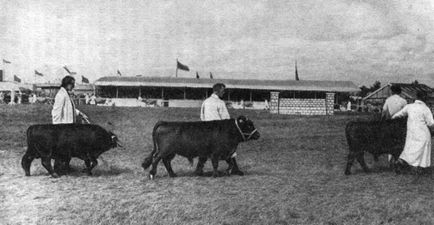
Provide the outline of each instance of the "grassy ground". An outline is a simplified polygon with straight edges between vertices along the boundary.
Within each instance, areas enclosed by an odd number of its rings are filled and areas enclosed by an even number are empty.
[[[147,180],[147,173],[140,166],[142,160],[151,150],[151,130],[157,120],[197,120],[198,109],[165,109],[85,107],[81,109],[88,114],[94,123],[105,125],[109,121],[115,124],[115,132],[125,144],[126,149],[114,149],[102,155],[92,177],[77,172],[57,179],[50,178],[38,159],[33,162],[30,177],[25,177],[20,165],[20,159],[26,149],[25,136],[26,128],[32,124],[50,122],[50,106],[34,106],[0,106],[0,224],[297,224],[434,224],[434,180],[430,177],[417,177],[410,175],[396,175],[387,169],[384,155],[378,163],[374,163],[371,155],[365,155],[368,163],[374,172],[366,175],[356,162],[351,176],[344,176],[347,148],[344,133],[345,124],[351,120],[370,118],[366,116],[341,115],[326,117],[276,116],[265,112],[245,111],[231,111],[232,116],[245,114],[254,121],[261,134],[261,140],[240,144],[238,151],[238,159],[241,169],[247,173],[244,177],[237,176],[214,178],[193,176],[193,170],[185,158],[176,157],[172,165],[179,178],[169,178],[161,162],[155,181]],[[81,160],[72,160],[73,167],[80,169],[84,167]],[[210,161],[206,163],[205,171],[211,171]],[[226,164],[222,163],[220,168],[225,170]]]

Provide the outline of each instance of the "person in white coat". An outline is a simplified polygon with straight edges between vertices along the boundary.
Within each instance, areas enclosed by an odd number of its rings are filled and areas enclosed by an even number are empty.
[[[79,115],[86,119],[89,119],[85,114],[76,109],[75,105],[70,95],[72,91],[75,86],[75,79],[70,76],[65,76],[62,80],[61,86],[55,97],[55,99],[52,111],[52,118],[53,124],[60,124],[77,123],[77,115]]]
[[[417,93],[417,99],[414,103],[406,105],[404,108],[392,116],[392,119],[408,116],[407,123],[407,130],[405,147],[399,158],[398,163],[402,169],[408,165],[416,167],[420,170],[420,168],[428,168],[431,163],[431,133],[429,127],[434,126],[434,121],[432,112],[425,103],[427,96],[425,92],[421,91]]]

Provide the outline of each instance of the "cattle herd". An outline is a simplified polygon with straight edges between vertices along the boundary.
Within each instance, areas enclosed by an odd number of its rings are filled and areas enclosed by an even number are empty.
[[[199,158],[195,172],[196,175],[202,175],[205,162],[210,158],[212,163],[214,177],[218,176],[218,168],[219,160],[224,160],[228,163],[227,175],[233,174],[242,175],[233,156],[239,143],[251,140],[257,140],[260,136],[252,121],[242,115],[236,119],[216,121],[184,122],[172,122],[160,121],[154,127],[152,135],[153,145],[153,151],[143,160],[142,166],[145,170],[150,167],[149,178],[153,179],[156,175],[158,163],[161,159],[170,177],[176,177],[171,165],[171,160],[177,155],[185,157],[191,162],[195,158]],[[70,171],[69,162],[74,157],[83,160],[86,166],[85,172],[90,176],[92,169],[98,164],[97,158],[103,153],[113,148],[122,146],[116,135],[98,125],[90,124],[47,124],[30,126],[27,131],[27,140],[28,148],[21,161],[26,176],[30,176],[30,168],[32,161],[36,158],[41,158],[41,163],[52,177],[57,177]],[[348,122],[345,132],[349,148],[349,152],[345,172],[346,176],[350,174],[354,160],[358,161],[365,172],[370,172],[364,160],[364,152],[370,152],[377,160],[379,155],[389,154],[396,160],[404,148],[406,132],[406,119],[396,119],[398,120]],[[54,169],[51,164],[51,159],[54,159]]]
[[[156,124],[153,130],[154,149],[144,161],[142,165],[145,170],[152,164],[149,176],[150,180],[154,178],[159,161],[162,160],[170,176],[176,176],[171,167],[171,161],[176,154],[186,157],[191,161],[197,156],[199,160],[195,174],[201,175],[204,164],[210,157],[212,162],[214,178],[218,175],[218,161],[222,159],[228,163],[228,174],[235,174],[242,175],[233,156],[239,143],[253,139],[258,139],[260,135],[252,121],[241,115],[236,119],[231,119],[219,121],[195,122],[167,122],[161,121]],[[90,124],[45,124],[30,126],[27,131],[27,150],[22,159],[21,163],[26,176],[30,176],[30,169],[32,161],[36,158],[41,158],[41,163],[52,177],[57,177],[70,171],[69,163],[73,157],[83,160],[86,166],[85,170],[88,175],[92,174],[92,170],[98,163],[97,158],[103,153],[113,148],[122,146],[116,135],[98,125]],[[50,163],[54,158],[54,169]]]

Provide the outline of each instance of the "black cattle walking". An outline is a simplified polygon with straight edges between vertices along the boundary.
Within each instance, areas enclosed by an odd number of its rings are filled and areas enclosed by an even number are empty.
[[[171,161],[177,154],[191,159],[199,156],[199,159],[196,170],[196,174],[201,175],[205,163],[210,156],[213,168],[213,175],[215,178],[218,174],[218,163],[219,159],[226,160],[229,165],[228,171],[232,170],[235,162],[231,157],[240,142],[247,141],[251,139],[258,139],[260,135],[254,126],[252,121],[243,116],[241,116],[236,119],[221,120],[215,121],[189,122],[159,122],[154,126],[153,135],[154,149],[141,165],[146,170],[152,163],[152,168],[149,173],[150,180],[154,178],[159,161],[162,160],[170,177],[176,176],[171,167]]]
[[[44,167],[53,177],[57,177],[64,164],[69,168],[69,163],[72,157],[76,157],[85,161],[87,174],[91,176],[91,171],[97,164],[97,158],[103,153],[120,145],[117,136],[97,125],[89,124],[48,124],[44,125],[34,125],[29,127],[27,131],[27,140],[28,148],[25,154],[22,158],[22,165],[26,176],[30,176],[30,167],[34,158],[41,158],[41,162]],[[55,159],[54,171],[51,165],[51,159]]]
[[[394,160],[398,159],[404,148],[406,136],[406,118],[401,119],[380,121],[367,121],[349,122],[345,129],[347,141],[349,146],[349,152],[347,164],[345,171],[346,176],[347,175],[351,174],[351,168],[355,158],[359,162],[365,172],[370,172],[364,160],[364,152],[368,152],[374,155],[376,160],[380,154],[391,154]]]

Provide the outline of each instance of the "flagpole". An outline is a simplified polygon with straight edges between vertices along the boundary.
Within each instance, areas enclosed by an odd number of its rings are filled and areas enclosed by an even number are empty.
[[[176,74],[175,72],[176,75],[176,79],[178,76],[178,58],[175,60],[177,61],[176,68]]]

